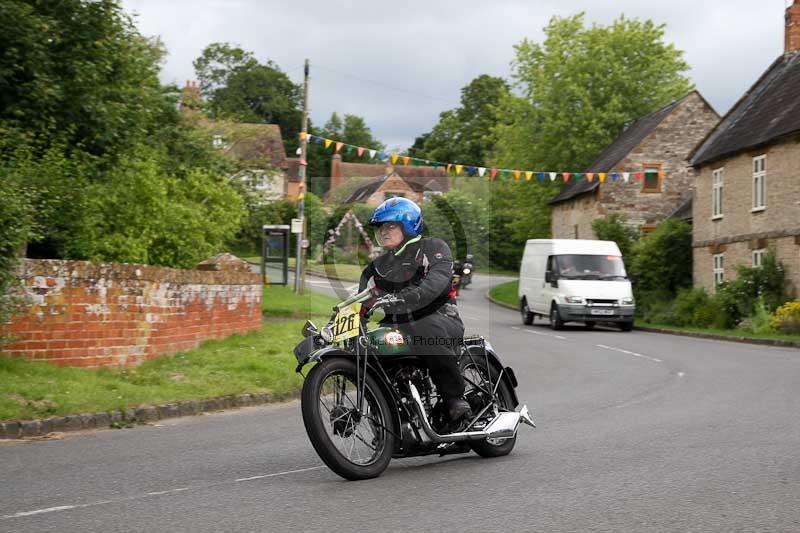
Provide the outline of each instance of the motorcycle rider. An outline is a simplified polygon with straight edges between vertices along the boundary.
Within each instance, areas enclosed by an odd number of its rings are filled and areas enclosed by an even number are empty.
[[[449,247],[442,239],[421,236],[423,222],[421,210],[413,201],[398,196],[385,201],[376,208],[368,224],[377,228],[376,235],[386,252],[378,257],[365,268],[360,278],[359,291],[374,283],[376,298],[391,293],[399,302],[383,309],[387,313],[380,323],[398,328],[410,342],[412,353],[424,358],[437,389],[444,400],[447,414],[454,422],[470,414],[470,404],[463,398],[465,383],[458,366],[457,357],[460,345],[463,340],[464,326],[457,309],[451,283],[453,272],[453,259]],[[374,299],[365,305],[366,309],[374,303]]]

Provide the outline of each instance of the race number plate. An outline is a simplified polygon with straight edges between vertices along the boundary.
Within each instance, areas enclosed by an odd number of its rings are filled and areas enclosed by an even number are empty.
[[[337,314],[334,321],[333,328],[334,342],[340,342],[350,338],[358,336],[359,332],[361,303],[355,303],[340,310]]]
[[[600,308],[602,309],[591,309],[590,313],[592,314],[590,315],[604,315],[606,316],[615,314],[613,309],[604,309]]]

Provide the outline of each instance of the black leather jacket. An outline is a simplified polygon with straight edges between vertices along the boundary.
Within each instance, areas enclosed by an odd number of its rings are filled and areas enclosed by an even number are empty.
[[[381,323],[400,323],[421,318],[434,312],[446,303],[455,304],[455,299],[452,293],[453,258],[448,245],[442,239],[425,237],[407,241],[403,247],[396,251],[389,251],[378,257],[364,269],[360,278],[359,291],[365,290],[371,277],[377,289],[385,293],[392,293],[402,298],[406,302],[384,310],[388,313]]]

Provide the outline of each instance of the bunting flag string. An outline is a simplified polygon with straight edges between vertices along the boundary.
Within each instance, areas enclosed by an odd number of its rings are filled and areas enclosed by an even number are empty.
[[[599,172],[539,171],[533,170],[490,168],[454,162],[442,162],[425,159],[417,158],[392,152],[388,153],[362,146],[357,146],[307,133],[300,132],[300,141],[306,140],[311,143],[322,145],[327,149],[333,146],[335,153],[343,153],[350,154],[354,151],[360,157],[367,157],[371,160],[376,158],[380,161],[385,162],[390,161],[395,166],[400,160],[403,166],[432,166],[437,169],[442,167],[448,175],[461,176],[465,174],[470,177],[477,175],[482,178],[487,174],[491,180],[512,178],[518,181],[524,177],[524,181],[531,181],[535,178],[542,182],[553,182],[560,176],[564,183],[581,181],[605,183],[607,181],[626,184],[656,177],[663,180],[667,175],[664,170],[652,170],[633,172],[618,172],[614,169],[607,172]]]

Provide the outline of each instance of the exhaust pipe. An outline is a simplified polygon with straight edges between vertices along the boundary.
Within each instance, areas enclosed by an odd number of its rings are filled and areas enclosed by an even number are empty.
[[[483,440],[487,438],[509,438],[515,436],[520,422],[524,422],[532,427],[536,427],[525,405],[519,412],[502,412],[496,417],[481,431],[460,432],[443,435],[436,433],[430,425],[420,396],[415,386],[409,383],[414,405],[423,430],[434,443],[447,443],[474,440]]]

